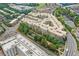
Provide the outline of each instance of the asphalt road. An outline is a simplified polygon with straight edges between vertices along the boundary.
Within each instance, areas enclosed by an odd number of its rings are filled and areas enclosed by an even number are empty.
[[[78,53],[77,49],[77,45],[76,41],[73,36],[72,36],[70,32],[68,32],[67,35],[67,39],[65,48],[64,55],[65,56],[78,56],[78,54],[77,51]]]

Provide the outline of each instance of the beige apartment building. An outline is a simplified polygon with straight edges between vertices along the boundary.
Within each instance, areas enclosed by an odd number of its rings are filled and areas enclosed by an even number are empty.
[[[31,28],[37,32],[39,32],[43,34],[49,34],[54,35],[61,38],[65,38],[66,34],[66,31],[64,31],[64,26],[60,23],[61,22],[57,20],[56,17],[51,14],[47,13],[43,13],[37,12],[38,13],[32,12],[30,13],[23,18],[22,20],[23,22],[27,22],[28,23],[30,27],[33,27]]]

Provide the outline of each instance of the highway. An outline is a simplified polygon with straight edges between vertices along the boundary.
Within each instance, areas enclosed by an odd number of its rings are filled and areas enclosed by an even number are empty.
[[[78,56],[77,45],[76,41],[73,36],[72,36],[70,32],[68,32],[67,35],[67,39],[65,48],[64,52],[64,56]]]

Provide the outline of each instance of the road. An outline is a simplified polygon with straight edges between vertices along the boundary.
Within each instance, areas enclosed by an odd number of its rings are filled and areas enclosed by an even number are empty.
[[[78,54],[77,51],[78,53],[77,49],[77,45],[76,41],[73,36],[72,36],[70,32],[68,32],[67,35],[67,39],[65,48],[64,52],[64,56],[78,56]]]

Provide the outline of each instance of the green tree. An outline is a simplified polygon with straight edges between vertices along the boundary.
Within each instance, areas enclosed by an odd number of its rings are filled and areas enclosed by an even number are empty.
[[[41,41],[42,37],[39,35],[35,35],[34,38],[35,41]]]
[[[29,27],[27,23],[22,23],[24,22],[20,23],[19,30],[25,34],[27,34],[29,31]]]
[[[46,47],[48,46],[47,40],[44,36],[41,40],[41,44]]]

